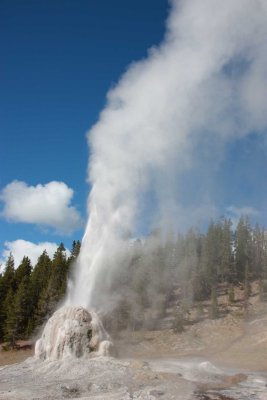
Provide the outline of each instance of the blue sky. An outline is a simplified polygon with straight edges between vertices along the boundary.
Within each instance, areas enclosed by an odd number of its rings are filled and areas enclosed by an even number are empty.
[[[52,243],[51,253],[57,243],[63,241],[70,249],[72,240],[82,238],[86,221],[86,202],[90,187],[86,181],[89,153],[85,134],[98,119],[99,114],[105,105],[107,91],[116,85],[121,75],[130,63],[145,58],[150,47],[160,43],[164,35],[166,19],[170,5],[167,0],[63,0],[34,1],[3,0],[1,4],[0,25],[1,69],[0,123],[1,141],[0,152],[1,162],[0,185],[1,214],[0,223],[0,261],[11,250],[20,257],[24,250],[37,254],[41,247],[33,247],[40,242]],[[263,135],[252,132],[244,138],[237,138],[226,144],[225,156],[211,176],[217,215],[227,214],[235,220],[243,212],[263,224],[267,224],[266,213],[266,173],[267,169],[266,140]],[[197,201],[196,193],[201,193],[201,156],[198,173],[185,173],[180,185],[180,197],[185,203]],[[203,159],[207,159],[205,152],[203,148]]]
[[[162,39],[168,8],[168,0],[111,0],[71,0],[36,1],[2,0],[1,4],[0,25],[1,65],[0,77],[1,81],[0,118],[1,144],[0,148],[1,164],[0,185],[1,189],[14,180],[22,181],[31,186],[56,181],[63,182],[74,191],[72,203],[86,222],[86,201],[89,189],[86,180],[88,157],[88,150],[85,133],[96,120],[105,103],[106,91],[116,83],[128,64],[146,56],[147,49]],[[55,229],[30,223],[9,222],[4,218],[0,218],[0,252],[3,248],[4,242],[22,239],[36,243],[45,241],[58,242],[62,241],[69,247],[73,239],[81,239],[83,232],[83,226],[68,235],[58,234]]]

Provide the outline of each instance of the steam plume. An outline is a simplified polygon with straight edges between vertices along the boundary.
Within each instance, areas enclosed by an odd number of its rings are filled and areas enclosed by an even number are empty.
[[[175,221],[181,227],[190,216],[195,219],[204,214],[211,213],[215,206],[209,189],[216,169],[223,157],[223,148],[228,141],[254,132],[263,133],[267,125],[266,105],[267,101],[267,4],[265,0],[199,0],[183,1],[173,0],[164,40],[158,47],[150,49],[147,58],[131,65],[119,82],[107,95],[107,105],[101,113],[98,121],[89,132],[88,137],[91,153],[89,169],[89,178],[92,188],[88,203],[89,219],[83,240],[74,283],[70,288],[68,303],[97,307],[100,289],[107,285],[114,269],[122,266],[126,259],[129,234],[134,235],[141,229],[143,216],[147,214],[152,202],[158,220],[163,224]],[[185,205],[184,192],[189,190],[188,177],[193,170],[201,181],[200,189],[195,188],[194,201]],[[150,225],[155,222],[150,213]]]

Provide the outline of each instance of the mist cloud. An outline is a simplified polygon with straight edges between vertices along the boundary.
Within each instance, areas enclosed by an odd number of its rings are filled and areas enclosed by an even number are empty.
[[[87,306],[93,304],[94,292],[101,290],[100,278],[112,274],[112,269],[122,264],[126,243],[125,238],[139,233],[141,218],[153,209],[150,225],[174,226],[181,229],[183,225],[195,223],[192,219],[216,215],[216,204],[213,193],[217,170],[224,157],[224,147],[227,142],[246,136],[253,132],[264,133],[267,126],[266,106],[267,102],[267,59],[267,9],[265,0],[204,0],[180,1],[172,1],[172,9],[167,24],[165,38],[159,46],[151,49],[146,59],[131,65],[119,82],[107,95],[107,105],[100,115],[99,120],[89,133],[88,138],[92,155],[89,167],[89,178],[92,188],[88,204],[89,220],[83,240],[75,284],[70,293],[70,301]]]
[[[227,207],[226,212],[227,212],[227,216],[231,219],[233,226],[234,230],[236,228],[241,216],[249,217],[258,216],[260,215],[260,211],[253,207],[249,206],[238,207],[233,205]]]

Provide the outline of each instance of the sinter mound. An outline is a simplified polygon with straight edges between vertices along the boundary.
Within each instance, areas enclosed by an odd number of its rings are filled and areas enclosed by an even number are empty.
[[[71,357],[77,358],[88,355],[91,353],[102,355],[110,355],[113,349],[113,345],[109,336],[105,330],[97,314],[93,311],[89,312],[85,309],[81,307],[62,307],[54,313],[52,317],[48,320],[41,337],[36,343],[35,350],[35,357],[44,360],[56,360]]]

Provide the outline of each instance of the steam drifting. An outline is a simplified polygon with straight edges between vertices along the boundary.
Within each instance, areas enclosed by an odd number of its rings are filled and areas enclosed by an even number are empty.
[[[155,211],[149,222],[153,227],[155,218],[163,225],[175,221],[181,227],[190,216],[195,220],[202,215],[211,215],[215,207],[209,190],[216,169],[223,157],[224,145],[229,141],[252,133],[263,134],[267,126],[267,4],[265,0],[201,0],[181,1],[173,0],[165,37],[160,46],[150,49],[147,59],[131,65],[116,87],[108,93],[107,104],[95,126],[90,130],[88,137],[91,153],[89,169],[89,178],[92,188],[88,203],[89,218],[82,244],[74,281],[69,285],[68,304],[98,308],[102,290],[110,285],[114,269],[122,267],[126,262],[130,235],[134,236],[142,227],[142,216],[146,215],[152,201]],[[194,202],[185,206],[183,197],[189,172],[194,170],[201,181],[201,187],[195,190]]]

